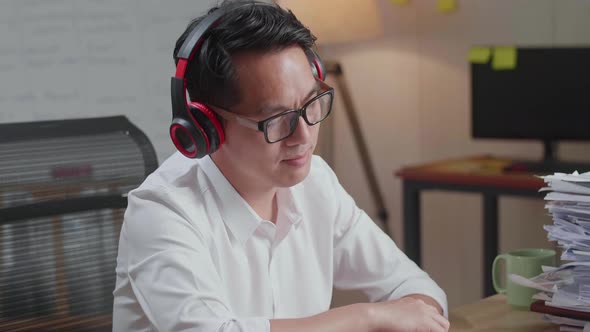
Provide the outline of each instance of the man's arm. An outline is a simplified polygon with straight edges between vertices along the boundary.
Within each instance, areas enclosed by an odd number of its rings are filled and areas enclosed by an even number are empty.
[[[427,304],[432,306],[437,310],[439,314],[443,315],[444,312],[442,308],[436,300],[435,300],[431,297],[425,295],[419,294],[412,294],[404,297],[408,298],[412,298],[421,300]]]
[[[436,332],[446,332],[449,328],[449,322],[431,304],[427,304],[422,298],[426,298],[435,303],[433,299],[418,294],[419,299],[412,296],[396,300],[379,303],[371,303],[355,304],[334,309],[308,318],[298,319],[282,319],[270,321],[271,332],[297,332],[301,331],[316,332],[391,332],[396,331],[400,332],[422,330]]]
[[[396,245],[391,238],[384,233],[379,228],[364,211],[357,206],[353,199],[340,184],[336,176],[330,168],[318,156],[316,160],[324,173],[318,181],[322,183],[332,204],[330,208],[334,210],[334,276],[334,287],[341,289],[361,289],[368,297],[370,302],[380,302],[394,300],[418,293],[430,297],[424,302],[431,303],[431,299],[435,300],[437,309],[442,309],[442,314],[446,315],[447,305],[446,296],[443,290],[421,269],[404,254]]]
[[[270,320],[270,332],[297,332],[302,331],[313,332],[317,331],[328,332],[361,332],[370,331],[368,307],[364,304],[355,304],[347,306],[339,307],[320,314],[305,318],[297,319],[276,319]]]
[[[366,214],[361,212],[355,226],[348,230],[348,236],[341,241],[340,245],[335,248],[335,284],[337,288],[349,289],[360,288],[368,295],[371,302],[388,301],[408,297],[421,300],[436,309],[441,315],[446,316],[446,297],[443,290],[422,270],[401,251],[388,236],[382,233]]]

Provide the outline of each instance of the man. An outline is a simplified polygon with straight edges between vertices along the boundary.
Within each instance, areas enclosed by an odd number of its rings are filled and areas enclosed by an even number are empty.
[[[120,239],[113,317],[113,331],[339,331],[448,331],[445,294],[430,278],[403,254],[354,202],[341,186],[332,170],[319,157],[311,156],[318,138],[319,123],[330,114],[333,91],[311,68],[308,54],[316,39],[292,14],[274,5],[252,2],[246,4],[227,1],[208,13],[224,12],[217,25],[211,27],[186,69],[187,89],[191,98],[207,105],[222,123],[225,140],[211,155],[198,160],[186,158],[179,153],[172,156],[137,189],[131,192]],[[329,310],[333,287],[363,290],[372,302],[347,306]],[[175,59],[187,37],[206,16],[192,22],[176,44]]]

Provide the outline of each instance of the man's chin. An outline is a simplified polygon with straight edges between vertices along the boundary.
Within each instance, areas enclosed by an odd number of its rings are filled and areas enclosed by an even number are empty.
[[[305,166],[299,167],[295,169],[290,168],[289,170],[283,170],[280,179],[280,187],[291,187],[303,181],[309,175],[310,169],[310,161]]]

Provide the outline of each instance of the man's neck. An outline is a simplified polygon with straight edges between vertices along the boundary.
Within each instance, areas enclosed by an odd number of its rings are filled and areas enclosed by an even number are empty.
[[[276,195],[276,191],[270,196],[262,194],[260,195],[256,195],[252,193],[248,195],[243,194],[238,190],[240,194],[253,209],[262,219],[270,221],[276,224],[277,213],[278,209]]]
[[[212,155],[212,159],[222,173],[234,188],[240,195],[261,218],[275,223],[278,209],[277,205],[276,196],[277,188],[266,186],[257,181],[248,178],[236,173],[236,170],[229,167],[224,167],[224,163],[218,163]]]

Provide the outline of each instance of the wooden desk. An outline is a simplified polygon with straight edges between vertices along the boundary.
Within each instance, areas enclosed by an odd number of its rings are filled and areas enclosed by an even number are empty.
[[[559,331],[559,326],[542,321],[542,314],[526,311],[520,311],[512,309],[506,302],[505,295],[495,295],[472,304],[461,306],[450,311],[449,319],[451,324],[450,332],[540,332]]]
[[[498,196],[503,195],[525,196],[543,198],[542,194],[537,191],[544,185],[543,180],[527,173],[503,173],[503,168],[509,164],[512,160],[484,156],[442,161],[429,164],[403,168],[395,174],[402,179],[403,193],[404,248],[406,254],[419,265],[421,265],[420,208],[420,191],[425,190],[445,190],[482,193],[483,199],[483,262],[484,296],[489,296],[494,294],[491,278],[491,269],[493,261],[498,253]]]

